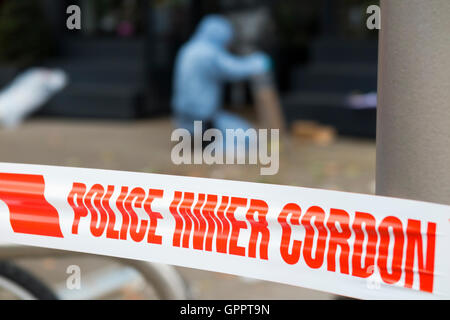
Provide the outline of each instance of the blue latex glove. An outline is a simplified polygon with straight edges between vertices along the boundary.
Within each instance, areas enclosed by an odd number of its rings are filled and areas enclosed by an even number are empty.
[[[273,68],[273,62],[269,55],[266,54],[262,52],[258,52],[253,54],[252,55],[252,56],[255,61],[255,70],[256,70],[260,71],[257,73],[265,73],[271,71]]]

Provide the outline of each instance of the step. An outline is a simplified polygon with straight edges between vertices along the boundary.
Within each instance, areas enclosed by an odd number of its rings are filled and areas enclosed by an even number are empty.
[[[138,84],[145,81],[146,73],[146,68],[144,63],[139,60],[128,60],[117,58],[82,60],[79,58],[74,59],[65,59],[53,60],[46,63],[46,66],[53,68],[59,68],[67,72],[71,82],[78,82],[95,84],[99,83],[110,84],[132,84]]]
[[[119,119],[131,119],[137,117],[139,108],[141,107],[142,92],[141,88],[134,86],[112,85],[99,85],[93,86],[89,84],[70,84],[68,87],[59,93],[41,110],[41,114],[57,116],[75,117],[79,117]]]
[[[146,46],[145,44],[146,40],[143,38],[123,39],[111,38],[97,38],[93,39],[85,38],[70,38],[63,43],[63,52],[66,56],[75,57],[113,57],[111,56],[128,58],[133,61],[139,57],[144,58],[146,53],[145,50]]]
[[[377,87],[377,66],[370,64],[314,64],[308,66],[293,68],[291,75],[291,86],[292,90],[297,90],[319,92],[340,92],[344,93],[355,92],[369,92],[376,91]]]
[[[352,109],[347,107],[346,100],[348,96],[344,94],[332,94],[330,93],[322,94],[311,92],[296,92],[284,96],[282,100],[283,107],[288,124],[292,124],[296,120],[311,120],[316,121],[325,125],[330,125],[336,128],[339,134],[354,136],[375,138],[376,134],[376,108],[358,110]]]
[[[378,44],[376,40],[368,41],[370,40],[354,40],[321,38],[312,43],[310,55],[313,61],[318,62],[369,62],[376,63],[378,59]]]
[[[378,71],[378,63],[314,63],[314,62],[308,65],[308,69],[312,72],[325,75],[329,75],[329,74],[333,75],[347,73],[356,76],[361,76],[376,75]]]

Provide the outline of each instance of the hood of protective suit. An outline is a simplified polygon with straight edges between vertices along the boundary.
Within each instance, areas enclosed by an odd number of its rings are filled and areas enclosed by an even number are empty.
[[[230,22],[225,18],[219,15],[209,15],[204,18],[200,23],[194,36],[194,40],[199,41],[205,41],[214,44],[218,46],[225,47],[229,45],[232,40],[234,35],[233,28]]]

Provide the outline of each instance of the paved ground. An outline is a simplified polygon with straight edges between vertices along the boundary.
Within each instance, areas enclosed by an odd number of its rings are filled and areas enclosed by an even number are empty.
[[[174,166],[170,159],[171,144],[170,139],[172,127],[168,118],[135,122],[71,121],[57,119],[31,119],[15,131],[0,130],[0,161],[7,162],[73,166],[172,174],[271,183],[366,193],[374,193],[375,167],[375,143],[371,140],[360,140],[340,138],[329,146],[320,146],[300,141],[293,140],[281,149],[280,172],[274,176],[260,176],[258,166]],[[205,299],[330,299],[331,295],[310,290],[272,283],[241,278],[223,274],[178,268],[189,284],[196,298]],[[65,281],[67,265],[80,264],[84,273],[106,270],[112,264],[107,260],[87,257],[82,259],[46,259],[39,261],[20,261],[21,264],[55,286]],[[133,281],[133,285],[105,298],[142,298],[153,297],[152,293],[145,290]]]

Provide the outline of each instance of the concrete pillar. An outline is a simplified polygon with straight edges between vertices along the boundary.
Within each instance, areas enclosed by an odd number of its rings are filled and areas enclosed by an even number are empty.
[[[446,204],[450,204],[450,0],[381,0],[381,25],[379,47],[379,73],[378,92],[379,96],[377,132],[377,193],[383,195],[427,201]]]

